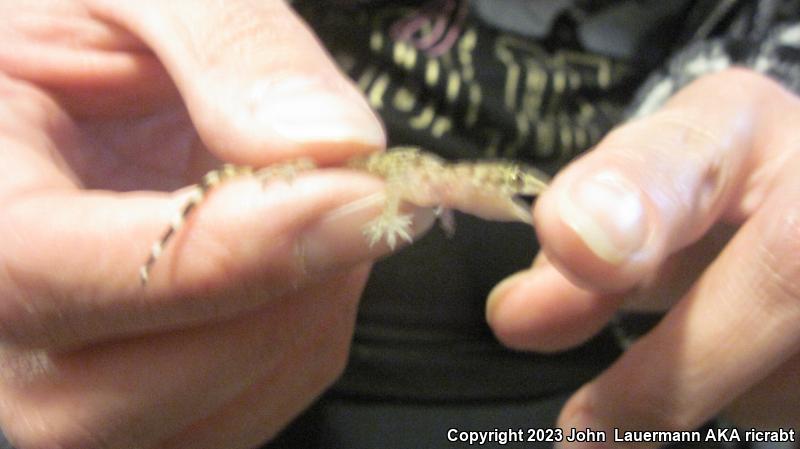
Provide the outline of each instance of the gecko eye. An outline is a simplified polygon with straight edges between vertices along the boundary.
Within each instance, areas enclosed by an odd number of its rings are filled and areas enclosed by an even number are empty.
[[[523,179],[519,172],[515,171],[509,175],[510,180],[509,178],[510,184],[511,184],[516,188],[520,189],[523,185]]]

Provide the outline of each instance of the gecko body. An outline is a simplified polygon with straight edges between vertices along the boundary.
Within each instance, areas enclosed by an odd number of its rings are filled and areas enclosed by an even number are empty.
[[[385,181],[383,210],[380,215],[365,225],[363,233],[371,246],[384,239],[392,250],[400,239],[411,242],[412,216],[401,214],[400,207],[404,201],[422,207],[436,207],[445,228],[452,228],[452,221],[447,211],[454,209],[488,220],[532,222],[530,207],[518,197],[539,195],[548,185],[548,177],[541,171],[520,163],[504,160],[466,161],[448,162],[437,156],[412,147],[397,147],[386,152],[354,157],[346,163],[345,167],[379,177]],[[311,160],[303,159],[269,166],[258,170],[245,166],[225,165],[220,169],[208,172],[194,188],[187,201],[157,242],[152,245],[148,258],[140,268],[140,279],[143,285],[148,283],[150,272],[166,246],[183,225],[186,219],[214,187],[232,178],[251,175],[264,183],[276,177],[286,179],[301,171],[313,169],[315,164]]]

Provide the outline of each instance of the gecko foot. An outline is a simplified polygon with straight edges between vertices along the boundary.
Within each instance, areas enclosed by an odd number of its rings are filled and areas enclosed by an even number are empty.
[[[439,223],[447,238],[452,238],[455,233],[455,217],[452,209],[449,209],[442,206],[439,206],[434,209],[435,216],[438,218]]]
[[[404,215],[383,213],[380,216],[366,224],[363,230],[364,234],[367,238],[370,246],[374,246],[378,242],[385,236],[387,245],[393,251],[398,241],[398,237],[410,243],[413,242],[411,231],[412,219],[412,215]]]

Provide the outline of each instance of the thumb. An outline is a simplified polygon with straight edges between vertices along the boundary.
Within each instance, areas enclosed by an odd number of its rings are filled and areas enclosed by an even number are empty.
[[[350,156],[383,147],[385,139],[381,124],[356,88],[341,72],[307,27],[284,1],[157,1],[122,2],[111,0],[87,0],[92,13],[130,29],[148,44],[158,56],[176,83],[199,133],[210,150],[223,160],[239,164],[263,165],[279,160],[310,156],[322,164],[334,163]]]
[[[679,92],[658,112],[619,127],[608,135],[593,151],[574,163],[556,178],[548,192],[539,199],[535,216],[549,260],[576,284],[594,291],[619,292],[652,281],[665,260],[696,242],[718,221],[740,222],[752,212],[753,196],[743,189],[750,189],[752,173],[769,159],[767,142],[775,126],[796,110],[796,97],[761,75],[742,69],[732,69],[701,78]]]

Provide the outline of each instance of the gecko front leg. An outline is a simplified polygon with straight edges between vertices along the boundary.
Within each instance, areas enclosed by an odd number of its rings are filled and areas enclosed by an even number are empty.
[[[399,214],[399,204],[404,201],[420,207],[433,207],[447,235],[453,234],[454,224],[451,208],[485,219],[504,221],[516,221],[532,224],[530,206],[518,197],[537,195],[547,188],[548,176],[534,168],[521,163],[501,160],[495,161],[488,160],[448,162],[434,155],[412,148],[405,147],[355,160],[351,166],[385,179],[386,202],[382,214],[366,226],[364,232],[372,246],[385,237],[389,247],[393,250],[399,237],[411,243],[411,216]]]
[[[385,238],[387,244],[393,251],[400,238],[412,244],[412,214],[401,214],[400,207],[404,201],[422,207],[438,206],[435,200],[436,194],[430,190],[436,187],[436,179],[443,170],[444,161],[438,157],[413,147],[397,147],[386,152],[357,157],[349,160],[347,166],[383,179],[386,184],[384,191],[385,198],[382,213],[364,226],[363,232],[371,246]]]
[[[411,229],[412,223],[412,214],[400,214],[400,204],[402,199],[397,189],[391,187],[392,181],[387,181],[387,187],[385,191],[385,197],[383,209],[379,216],[366,224],[362,230],[367,239],[370,246],[373,246],[385,237],[387,244],[392,251],[395,248],[399,238],[409,243],[413,242]]]

